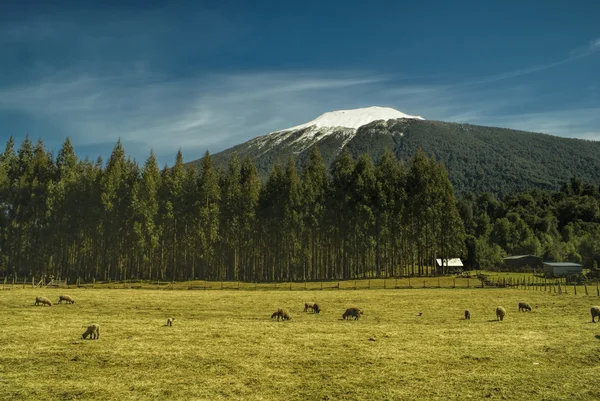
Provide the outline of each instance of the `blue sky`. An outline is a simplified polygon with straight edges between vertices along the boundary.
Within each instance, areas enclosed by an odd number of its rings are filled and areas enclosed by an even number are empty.
[[[182,148],[186,160],[198,159],[207,148],[211,154],[263,134],[310,121],[326,111],[373,106],[387,106],[429,119],[515,128],[600,141],[600,1],[585,1],[379,1],[224,1],[157,2],[149,1],[96,2],[2,3],[0,12],[0,137],[4,143],[12,134],[19,143],[28,132],[33,140],[41,138],[50,150],[57,151],[67,135],[71,138],[80,157],[107,157],[119,137],[128,153],[142,163],[152,148],[161,163],[171,163],[178,148]]]

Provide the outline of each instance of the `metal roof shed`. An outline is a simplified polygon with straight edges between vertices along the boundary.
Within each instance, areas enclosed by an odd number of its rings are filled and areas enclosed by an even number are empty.
[[[544,269],[545,275],[550,276],[567,276],[574,275],[582,273],[583,265],[575,263],[567,262],[544,262]]]

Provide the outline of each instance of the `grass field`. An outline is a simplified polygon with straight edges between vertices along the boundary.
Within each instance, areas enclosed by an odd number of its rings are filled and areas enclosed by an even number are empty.
[[[600,298],[511,289],[450,289],[287,291],[178,291],[110,289],[25,289],[0,292],[0,400],[63,400],[78,399],[135,400],[139,399],[170,400],[230,399],[241,400],[366,400],[461,399],[600,400],[597,378],[600,370],[600,324],[591,324],[589,306],[600,303]],[[55,302],[63,291],[76,299],[74,305],[33,306],[36,295],[45,295]],[[86,326],[93,321],[101,325],[99,341],[79,339]],[[363,308],[364,315],[359,321],[343,321],[340,316],[349,305]],[[271,321],[270,314],[279,307],[287,308],[294,319],[284,322]],[[323,309],[320,314],[302,313],[305,301],[317,301]],[[495,307],[502,304],[508,311],[504,322],[495,322]],[[524,299],[535,308],[531,313],[517,313],[517,303]],[[173,327],[164,327],[167,317],[176,317]],[[464,309],[471,310],[471,321],[462,320]]]

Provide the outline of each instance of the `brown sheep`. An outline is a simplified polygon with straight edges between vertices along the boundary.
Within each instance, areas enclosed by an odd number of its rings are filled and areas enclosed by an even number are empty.
[[[91,339],[99,339],[99,325],[94,323],[87,327],[87,329],[82,335],[82,339],[86,339],[89,334],[90,338]]]
[[[173,322],[176,319],[174,318],[168,318],[166,324],[166,326],[172,326]]]
[[[35,305],[40,305],[38,304],[52,306],[52,302],[47,298],[39,296],[37,297],[36,298]]]
[[[61,304],[63,300],[64,301],[70,304],[73,304],[74,302],[73,298],[67,295],[61,295],[60,294],[58,303]]]
[[[496,309],[496,315],[498,320],[503,321],[504,315],[505,317],[506,312],[504,308],[500,306],[499,305]]]
[[[592,306],[590,310],[592,318],[592,322],[595,322],[595,317],[598,317],[599,319],[598,321],[600,322],[600,307],[598,306]]]
[[[304,312],[307,312],[309,308],[310,309],[314,312],[312,313],[320,313],[320,308],[318,304],[314,303],[305,303]]]
[[[357,320],[358,320],[363,313],[363,311],[357,308],[348,308],[344,313],[342,316],[342,317],[344,320],[348,319],[348,321],[350,317],[354,317],[356,321]]]
[[[531,311],[531,308],[529,304],[525,302],[519,302],[518,307],[519,305],[519,312],[524,311],[522,312]]]
[[[471,314],[470,316],[470,312],[469,310],[465,310],[464,314],[465,318],[465,320],[470,320]]]
[[[272,314],[271,318],[277,318],[277,322],[278,321],[281,319],[283,321],[287,320],[291,320],[291,317],[287,311],[283,309],[278,309],[277,311]]]

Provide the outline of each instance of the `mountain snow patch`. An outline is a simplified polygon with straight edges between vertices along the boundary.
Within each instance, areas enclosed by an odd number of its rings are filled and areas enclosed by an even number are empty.
[[[334,111],[323,114],[317,118],[304,124],[281,130],[276,131],[262,137],[257,138],[252,141],[252,144],[265,153],[277,145],[295,136],[289,145],[294,146],[295,153],[300,152],[330,135],[342,135],[344,138],[343,144],[339,151],[355,136],[358,128],[373,122],[383,120],[385,125],[388,120],[399,119],[413,119],[424,120],[422,117],[409,115],[388,107],[377,107],[373,107]],[[299,137],[294,134],[301,130],[303,131]]]
[[[362,126],[378,120],[382,120],[386,121],[392,119],[398,119],[403,118],[424,120],[422,117],[409,115],[401,112],[392,108],[384,107],[369,107],[357,109],[335,111],[326,113],[311,121],[301,125],[278,131],[294,131],[313,126],[318,128],[331,127],[340,127],[356,129]]]

